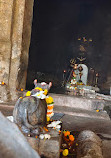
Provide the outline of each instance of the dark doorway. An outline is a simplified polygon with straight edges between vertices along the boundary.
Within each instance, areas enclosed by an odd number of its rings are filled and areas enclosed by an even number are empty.
[[[110,46],[111,38],[111,19],[110,0],[103,0],[99,1],[95,0],[39,0],[35,0],[33,17],[31,41],[29,55],[29,61],[27,81],[27,89],[31,89],[33,86],[33,81],[36,77],[40,81],[44,80],[47,82],[52,81],[54,86],[61,86],[63,80],[64,74],[64,70],[66,70],[66,77],[70,69],[70,58],[76,58],[79,54],[79,48],[80,44],[78,40],[79,37],[84,37],[89,40],[89,39],[93,39],[91,43],[85,46],[86,50],[86,60],[85,62],[89,69],[92,68],[99,73],[99,86],[101,89],[101,85],[106,83],[108,78],[111,74],[109,71],[111,60],[111,44]]]

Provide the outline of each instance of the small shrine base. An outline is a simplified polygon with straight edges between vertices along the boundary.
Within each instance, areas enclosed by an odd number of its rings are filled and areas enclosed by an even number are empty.
[[[96,92],[99,92],[99,88],[97,87],[88,86],[84,85],[77,85],[77,87],[74,87],[72,86],[68,88],[67,87],[66,85],[66,94],[70,95],[81,96],[89,96],[91,93],[91,95],[95,95]]]

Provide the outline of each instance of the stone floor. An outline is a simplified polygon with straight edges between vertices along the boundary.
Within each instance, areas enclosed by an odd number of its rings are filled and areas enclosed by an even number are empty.
[[[67,108],[62,106],[62,108],[57,106],[58,107],[54,106],[57,108],[53,109],[57,112],[59,109],[59,112],[64,113],[66,114],[62,117],[63,127],[63,129],[74,131],[74,130],[77,131],[87,130],[91,130],[95,132],[102,137],[103,143],[103,152],[104,158],[110,158],[111,156],[111,152],[110,154],[111,148],[111,122],[109,118],[106,116],[105,118],[105,114],[98,113],[94,112],[95,117],[94,119],[94,115],[92,118],[91,115],[93,115],[93,113],[92,111],[90,116],[89,112],[89,111],[86,110],[86,113],[82,114],[82,116],[78,115],[78,111],[76,111],[76,112],[71,109],[67,109]],[[13,104],[7,105],[9,104],[0,104],[0,110],[5,116],[9,116],[13,114],[12,113],[14,106]],[[81,114],[84,111],[80,111]],[[70,116],[70,112],[73,113]],[[76,113],[74,115],[73,112],[74,112]],[[101,117],[102,115],[102,119]]]

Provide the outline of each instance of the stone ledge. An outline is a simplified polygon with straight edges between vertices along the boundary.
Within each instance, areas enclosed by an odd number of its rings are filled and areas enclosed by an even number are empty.
[[[75,116],[85,117],[94,118],[101,119],[110,120],[110,118],[108,114],[106,114],[108,113],[103,111],[97,112],[96,113],[96,109],[91,111],[92,110],[80,109],[79,107],[77,108],[62,106],[54,105],[54,112],[57,113],[63,113],[68,115]]]
[[[61,106],[65,106],[75,108],[90,110],[99,109],[99,110],[103,110],[105,102],[104,100],[95,99],[85,98],[86,97],[82,98],[84,97],[70,96],[61,94],[57,94],[51,93],[48,95],[51,95],[53,97],[55,105]]]

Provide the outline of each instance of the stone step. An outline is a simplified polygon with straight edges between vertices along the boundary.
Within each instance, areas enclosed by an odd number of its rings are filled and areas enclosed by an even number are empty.
[[[52,96],[54,100],[54,104],[56,105],[69,107],[82,109],[91,110],[91,111],[96,109],[103,110],[105,103],[106,102],[102,99],[92,99],[84,97],[75,96],[71,96],[62,94],[58,94],[50,93],[52,94],[48,94]]]
[[[64,123],[62,124],[63,130],[76,131],[88,130],[92,130],[94,132],[98,133],[102,133],[111,135],[111,120],[100,119],[88,117],[83,117],[71,115],[65,114],[61,119],[61,121]]]
[[[96,110],[91,110],[93,111],[89,110],[85,110],[80,108],[80,109],[70,107],[62,106],[54,105],[54,112],[67,114],[73,116],[87,117],[92,118],[103,119],[110,120],[110,119],[107,113],[105,112],[96,112]],[[11,105],[4,104],[0,104],[0,111],[6,116],[11,116],[13,112],[13,108],[14,108],[13,104]]]
[[[95,111],[97,110],[92,110],[92,111],[90,110],[86,110],[78,108],[69,107],[63,106],[54,105],[54,112],[57,113],[63,113],[69,115],[76,116],[85,117],[94,118],[101,119],[110,120],[109,115],[108,116],[107,112],[102,111],[98,112]]]

